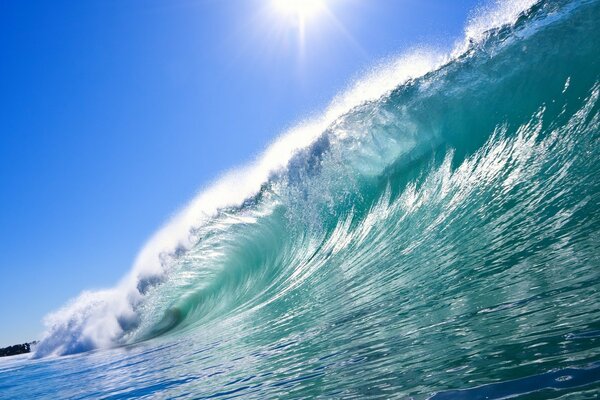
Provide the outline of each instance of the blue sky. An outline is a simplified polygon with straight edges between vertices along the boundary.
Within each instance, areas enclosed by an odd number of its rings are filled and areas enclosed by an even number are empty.
[[[137,253],[148,237],[202,188],[225,171],[250,161],[289,125],[324,108],[333,97],[374,64],[421,44],[448,49],[458,37],[478,0],[328,0],[328,6],[337,23],[325,15],[316,15],[307,23],[303,47],[298,39],[298,26],[288,17],[273,12],[272,0],[102,0],[41,2],[18,0],[0,1],[0,272],[0,346],[36,339],[43,330],[41,318],[84,290],[113,286],[129,269]]]

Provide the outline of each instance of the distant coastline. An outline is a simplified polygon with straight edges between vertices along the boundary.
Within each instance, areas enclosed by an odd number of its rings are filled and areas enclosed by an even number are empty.
[[[9,346],[4,348],[0,348],[0,357],[14,356],[15,355],[30,353],[32,346],[38,343],[37,341],[20,344]]]

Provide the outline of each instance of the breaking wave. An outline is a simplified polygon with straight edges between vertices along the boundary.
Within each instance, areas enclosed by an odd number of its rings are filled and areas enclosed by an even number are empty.
[[[335,99],[320,117],[296,126],[276,141],[253,164],[230,172],[206,189],[150,239],[139,254],[129,274],[113,289],[85,293],[46,319],[47,332],[36,350],[36,356],[61,355],[186,334],[200,334],[237,321],[248,330],[241,335],[263,335],[288,323],[308,327],[324,323],[339,325],[355,319],[372,320],[385,331],[401,329],[413,356],[420,360],[421,351],[435,352],[435,339],[444,334],[446,344],[481,354],[498,354],[499,346],[524,343],[534,336],[588,331],[600,328],[599,291],[600,205],[599,86],[599,1],[547,1],[509,1],[476,14],[465,28],[465,38],[446,54],[418,49],[372,71]],[[372,334],[355,325],[349,342],[359,341]],[[561,356],[577,359],[577,354],[566,353]]]

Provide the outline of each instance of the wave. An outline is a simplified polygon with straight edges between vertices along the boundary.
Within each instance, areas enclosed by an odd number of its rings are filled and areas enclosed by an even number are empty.
[[[454,297],[472,298],[482,287],[468,289],[459,279],[479,278],[499,293],[519,289],[507,281],[504,287],[490,280],[526,263],[533,265],[528,279],[551,279],[554,272],[535,267],[572,258],[570,275],[595,265],[599,221],[594,212],[599,204],[598,155],[599,34],[595,28],[600,9],[598,1],[508,1],[478,12],[465,27],[465,37],[448,53],[419,49],[375,69],[334,100],[321,117],[299,124],[273,143],[253,164],[230,172],[203,191],[149,240],[137,257],[129,274],[113,289],[83,293],[64,308],[46,317],[47,330],[34,356],[61,355],[127,344],[209,328],[224,321],[258,314],[271,324],[282,316],[269,318],[271,307],[306,292],[309,297],[291,302],[300,309],[314,303],[322,305],[320,313],[335,315],[340,303],[326,293],[355,301],[354,312],[368,310],[376,299],[407,291],[431,296],[433,287],[445,294],[439,300],[450,303]]]

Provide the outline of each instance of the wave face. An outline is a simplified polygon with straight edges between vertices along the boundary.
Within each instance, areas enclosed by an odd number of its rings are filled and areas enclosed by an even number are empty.
[[[600,1],[515,2],[477,18],[466,28],[466,39],[448,56],[419,54],[409,56],[365,81],[333,103],[322,118],[302,126],[280,140],[255,164],[226,177],[204,192],[147,244],[129,275],[115,289],[87,293],[47,319],[48,331],[35,353],[38,357],[139,343],[143,347],[170,344],[204,351],[202,358],[230,360],[230,377],[254,370],[254,376],[231,386],[248,395],[255,382],[265,382],[268,370],[289,384],[262,386],[260,396],[272,397],[302,389],[306,395],[342,396],[376,396],[433,394],[438,397],[475,397],[501,393],[517,394],[542,390],[557,391],[598,386],[600,354],[600,119],[598,98],[600,94]],[[224,376],[204,379],[203,388],[227,384]]]

